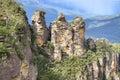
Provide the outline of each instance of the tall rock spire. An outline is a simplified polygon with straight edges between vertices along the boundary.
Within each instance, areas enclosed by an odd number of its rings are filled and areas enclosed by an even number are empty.
[[[73,30],[73,36],[74,34],[73,39],[74,51],[74,55],[80,55],[84,53],[84,40],[85,42],[84,37],[85,33],[84,35],[85,31],[85,25],[84,20],[80,17],[75,17],[73,21],[71,22],[70,23]]]
[[[35,32],[37,45],[41,45],[47,41],[49,36],[49,32],[46,26],[45,17],[44,18],[45,12],[41,10],[36,10],[36,11],[32,16],[32,21],[34,32]]]
[[[52,22],[50,26],[51,28],[51,41],[55,48],[54,49],[54,57],[55,59],[59,59],[72,55],[79,55],[83,54],[84,50],[84,39],[85,25],[83,19],[79,17],[76,17],[72,22],[68,23],[65,18],[63,14],[61,12],[56,19]]]
[[[65,16],[61,13],[59,13],[57,19],[56,20],[64,22],[66,22]]]

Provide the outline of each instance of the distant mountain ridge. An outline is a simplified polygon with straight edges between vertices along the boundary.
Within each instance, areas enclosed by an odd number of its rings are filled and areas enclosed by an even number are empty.
[[[120,13],[113,15],[109,15],[99,16],[91,17],[94,19],[98,20],[102,20],[107,19],[105,20],[110,19],[112,19],[118,17],[120,17]]]
[[[91,36],[95,38],[106,38],[111,42],[120,42],[120,33],[119,35],[120,31],[120,14],[115,14],[117,15],[109,16],[98,16],[90,18],[85,20],[86,24],[86,34],[87,36],[85,37],[91,37]]]

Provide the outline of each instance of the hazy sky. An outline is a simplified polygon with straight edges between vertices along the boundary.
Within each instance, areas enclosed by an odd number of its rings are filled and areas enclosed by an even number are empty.
[[[74,16],[83,16],[81,17],[85,18],[101,15],[113,15],[119,13],[120,13],[120,0],[16,0],[23,3],[23,8],[26,10],[28,18],[29,18],[29,23],[30,21],[31,23],[30,18],[33,12],[37,9],[41,9],[45,10],[47,14],[46,13],[47,24],[49,24],[51,20],[52,20],[56,17],[59,12],[61,12],[66,16],[67,20],[72,20],[70,19]]]
[[[73,13],[71,12],[73,12],[73,9],[76,14],[77,14],[81,12],[81,13],[83,12],[89,14],[105,15],[109,15],[114,14],[120,12],[120,0],[19,0],[17,1],[24,2],[22,3],[26,6],[32,6],[30,5],[34,6],[39,7],[37,6],[42,7],[48,7],[56,9],[58,11],[60,11],[64,13],[64,12],[70,14],[69,12]]]

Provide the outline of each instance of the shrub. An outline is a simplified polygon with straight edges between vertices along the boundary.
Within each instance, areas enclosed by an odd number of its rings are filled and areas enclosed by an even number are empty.
[[[18,56],[21,60],[24,60],[25,56],[24,55],[20,50],[16,44],[14,42],[13,46]]]
[[[7,49],[5,45],[2,43],[0,43],[0,58],[2,58],[2,55],[7,55],[8,58],[10,55],[10,54]]]

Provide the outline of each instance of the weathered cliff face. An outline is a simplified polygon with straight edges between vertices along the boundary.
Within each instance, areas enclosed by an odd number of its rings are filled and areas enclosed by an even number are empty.
[[[36,41],[37,45],[41,45],[47,41],[49,36],[49,32],[46,26],[45,17],[44,18],[45,12],[44,11],[38,10],[32,15],[32,20],[34,32],[36,37]]]
[[[84,46],[84,39],[85,25],[82,19],[83,18],[78,17],[74,19],[71,23],[66,22],[64,15],[61,13],[60,13],[57,18],[58,19],[56,19],[52,22],[50,26],[51,30],[51,41],[54,46],[55,50],[54,48],[54,58],[57,59],[61,59],[64,55],[64,57],[66,56],[75,55],[79,55],[83,54]]]
[[[2,44],[2,46],[5,46],[5,49],[2,49],[0,46],[1,51],[0,49],[0,72],[1,70],[0,76],[0,80],[36,80],[37,76],[37,67],[35,65],[31,64],[30,63],[30,62],[32,58],[32,52],[30,47],[31,37],[30,27],[28,23],[27,18],[25,14],[25,13],[21,15],[21,13],[18,13],[21,18],[18,18],[18,15],[16,18],[12,19],[11,17],[12,13],[8,13],[9,15],[2,14],[1,16],[5,16],[4,15],[8,18],[9,18],[9,19],[8,23],[7,23],[3,25],[2,24],[2,28],[3,26],[5,29],[6,25],[10,28],[6,28],[6,33],[5,33],[1,31],[0,32],[0,44]],[[24,23],[21,22],[21,23],[14,22],[14,19],[20,21],[21,19]],[[22,12],[20,7],[18,7],[19,11],[21,11]],[[16,3],[13,0],[13,2],[15,5]],[[0,27],[1,27],[1,23],[0,22]],[[1,17],[0,17],[1,19],[3,18]],[[6,8],[5,10],[7,11]],[[3,51],[5,50],[6,52]],[[10,3],[12,4],[12,2]],[[12,9],[14,9],[13,7]],[[15,14],[14,12],[13,14]],[[14,15],[13,17],[15,17]],[[14,24],[15,23],[17,24]]]
[[[118,53],[112,53],[112,54],[108,52],[106,52],[105,55],[105,57],[99,57],[97,61],[95,61],[91,64],[87,65],[84,69],[83,72],[77,74],[79,75],[76,75],[76,80],[120,80],[120,54]]]

